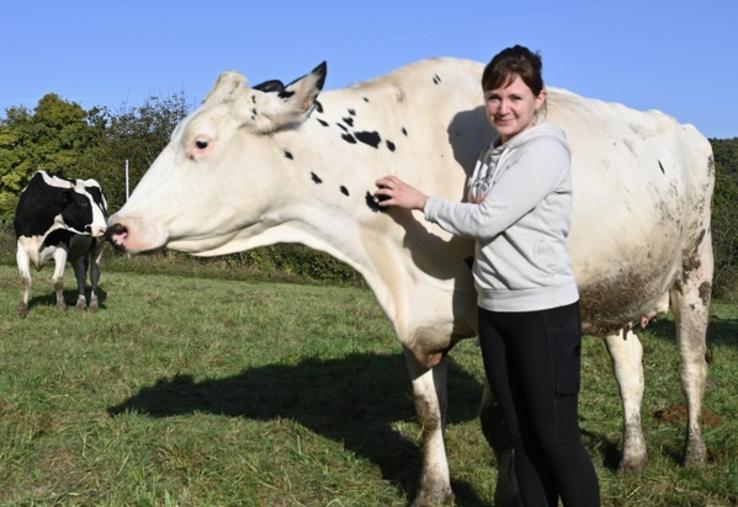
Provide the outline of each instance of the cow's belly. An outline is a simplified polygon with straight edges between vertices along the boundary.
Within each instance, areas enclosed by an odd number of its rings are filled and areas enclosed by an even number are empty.
[[[600,336],[617,332],[625,326],[639,320],[642,316],[665,311],[664,300],[680,271],[681,250],[678,234],[666,234],[666,240],[657,245],[634,242],[621,245],[605,251],[592,249],[574,253],[571,258],[580,293],[583,332]]]
[[[83,256],[87,254],[91,249],[92,245],[95,240],[91,236],[75,235],[71,239],[69,247],[69,251],[68,258],[71,261]]]

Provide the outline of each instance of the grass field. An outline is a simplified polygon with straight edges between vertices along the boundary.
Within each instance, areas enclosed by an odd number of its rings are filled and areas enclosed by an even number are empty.
[[[15,317],[18,294],[14,267],[0,264],[0,482],[0,505],[282,506],[403,506],[414,496],[420,467],[419,428],[414,419],[409,380],[399,346],[370,292],[362,288],[248,282],[186,276],[103,272],[103,306],[97,314],[56,311],[47,268],[35,276],[29,317],[22,321]],[[642,413],[651,462],[644,473],[617,474],[621,424],[620,401],[604,344],[598,338],[584,338],[581,422],[586,445],[592,455],[600,477],[604,506],[738,506],[738,306],[715,303],[709,336],[712,359],[705,401],[705,435],[711,462],[701,470],[686,470],[679,466],[684,424],[673,327],[669,321],[656,322],[643,337],[647,389]],[[446,435],[451,473],[458,506],[491,506],[496,466],[476,420],[483,375],[479,351],[470,339],[451,351],[449,422]],[[73,280],[68,272],[66,300],[74,304]]]

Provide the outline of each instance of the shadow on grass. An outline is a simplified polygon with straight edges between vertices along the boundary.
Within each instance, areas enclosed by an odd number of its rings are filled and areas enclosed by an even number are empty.
[[[738,347],[738,319],[734,319],[730,318],[726,319],[714,316],[711,316],[709,322],[707,333],[707,341],[708,345],[731,346]],[[670,319],[660,319],[653,322],[648,326],[647,331],[652,335],[668,341],[674,342],[676,335],[675,322]]]
[[[32,296],[29,300],[28,306],[29,312],[36,306],[56,306],[56,295],[53,287],[49,285],[50,291],[46,292],[42,295]],[[78,294],[76,288],[63,289],[63,296],[65,304],[70,308],[76,305]],[[105,302],[107,298],[107,291],[98,286],[97,291],[99,306],[100,309],[105,308]],[[37,292],[45,291],[45,288],[40,283],[33,286]],[[90,299],[90,288],[88,285],[85,292],[88,304]]]
[[[596,448],[602,456],[602,466],[612,472],[618,471],[619,464],[622,457],[622,452],[620,448],[620,442],[612,440],[602,434],[595,432],[581,429],[582,438],[585,448],[592,449]]]
[[[337,360],[306,359],[297,365],[269,365],[250,369],[231,377],[195,382],[190,374],[161,379],[108,411],[112,415],[132,411],[158,418],[200,412],[268,421],[280,418],[290,418],[320,435],[342,443],[350,451],[367,458],[381,469],[383,478],[398,485],[410,500],[416,496],[422,459],[418,445],[391,428],[393,422],[415,420],[410,384],[404,359],[401,355],[353,354]],[[449,359],[449,422],[454,423],[476,419],[482,386],[453,361]],[[453,481],[458,505],[473,506],[485,505],[471,486],[461,481]]]

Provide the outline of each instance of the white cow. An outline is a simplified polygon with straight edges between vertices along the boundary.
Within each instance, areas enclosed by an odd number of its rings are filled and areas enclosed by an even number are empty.
[[[467,179],[478,153],[493,135],[482,112],[481,64],[453,59],[432,59],[407,66],[374,81],[319,95],[326,74],[325,63],[285,87],[276,80],[251,88],[243,76],[232,71],[222,74],[198,110],[182,121],[125,206],[110,219],[113,241],[132,253],[162,247],[207,256],[227,254],[279,242],[299,242],[332,255],[354,267],[364,276],[399,337],[411,374],[417,417],[423,429],[423,461],[417,506],[453,499],[442,432],[446,409],[446,354],[459,339],[476,335],[476,305],[469,264],[473,243],[451,236],[427,222],[416,212],[379,210],[373,196],[375,179],[390,172],[427,192],[453,200],[463,199]],[[565,129],[571,145],[575,194],[570,250],[582,298],[584,332],[606,336],[625,409],[623,468],[640,468],[647,456],[640,424],[640,405],[643,392],[642,348],[630,326],[671,307],[676,317],[682,379],[689,410],[685,464],[703,464],[706,455],[699,419],[706,374],[705,339],[713,265],[710,226],[713,167],[710,144],[694,129],[658,112],[640,112],[550,88],[548,117]],[[509,460],[502,433],[495,431],[495,412],[487,386],[481,411],[482,427],[497,452],[501,470]],[[500,505],[505,502],[503,489],[498,487]]]

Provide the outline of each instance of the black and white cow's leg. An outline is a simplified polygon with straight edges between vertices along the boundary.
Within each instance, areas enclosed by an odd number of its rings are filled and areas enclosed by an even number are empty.
[[[685,440],[684,466],[698,466],[706,463],[707,451],[701,433],[701,424],[700,420],[704,390],[707,376],[706,347],[706,334],[709,316],[709,305],[711,297],[712,265],[712,251],[708,241],[707,252],[701,255],[701,262],[697,268],[685,273],[682,283],[678,283],[671,293],[672,310],[675,316],[677,345],[680,356],[680,372],[683,390],[687,401],[688,421]]]
[[[86,287],[86,280],[87,260],[85,254],[75,259],[72,263],[75,272],[75,276],[77,281],[78,293],[77,301],[75,307],[79,311],[87,309],[87,302],[85,293]]]
[[[515,468],[513,448],[503,419],[501,410],[495,400],[489,384],[485,382],[480,409],[480,420],[483,433],[490,446],[495,453],[497,464],[497,480],[494,499],[494,505],[498,507],[522,507],[523,503],[520,495]]]
[[[623,451],[619,467],[620,471],[629,470],[640,470],[644,468],[647,462],[647,456],[646,445],[642,430],[641,419],[641,407],[644,391],[644,378],[642,361],[643,349],[639,339],[631,330],[622,330],[624,332],[607,336],[606,341],[611,358],[614,372],[619,388],[624,412]]]
[[[420,490],[413,504],[414,507],[432,506],[453,503],[454,497],[450,484],[450,478],[443,433],[447,403],[447,363],[445,356],[434,368],[426,368],[419,364],[412,353],[405,349],[405,355],[411,378],[417,419],[422,428],[422,469],[420,481]]]
[[[17,309],[17,313],[19,317],[25,317],[28,312],[28,303],[32,282],[30,270],[30,258],[25,250],[19,243],[17,247],[16,257],[21,293],[21,300]]]
[[[97,290],[100,277],[100,262],[104,245],[104,242],[98,240],[90,253],[90,268],[91,290],[89,310],[94,312],[98,310],[99,306],[99,302],[97,294]]]
[[[52,277],[53,284],[56,295],[56,307],[61,310],[66,310],[66,305],[64,301],[63,291],[64,283],[64,271],[67,260],[68,252],[63,248],[56,248],[53,254],[53,258],[55,263],[54,271]]]

